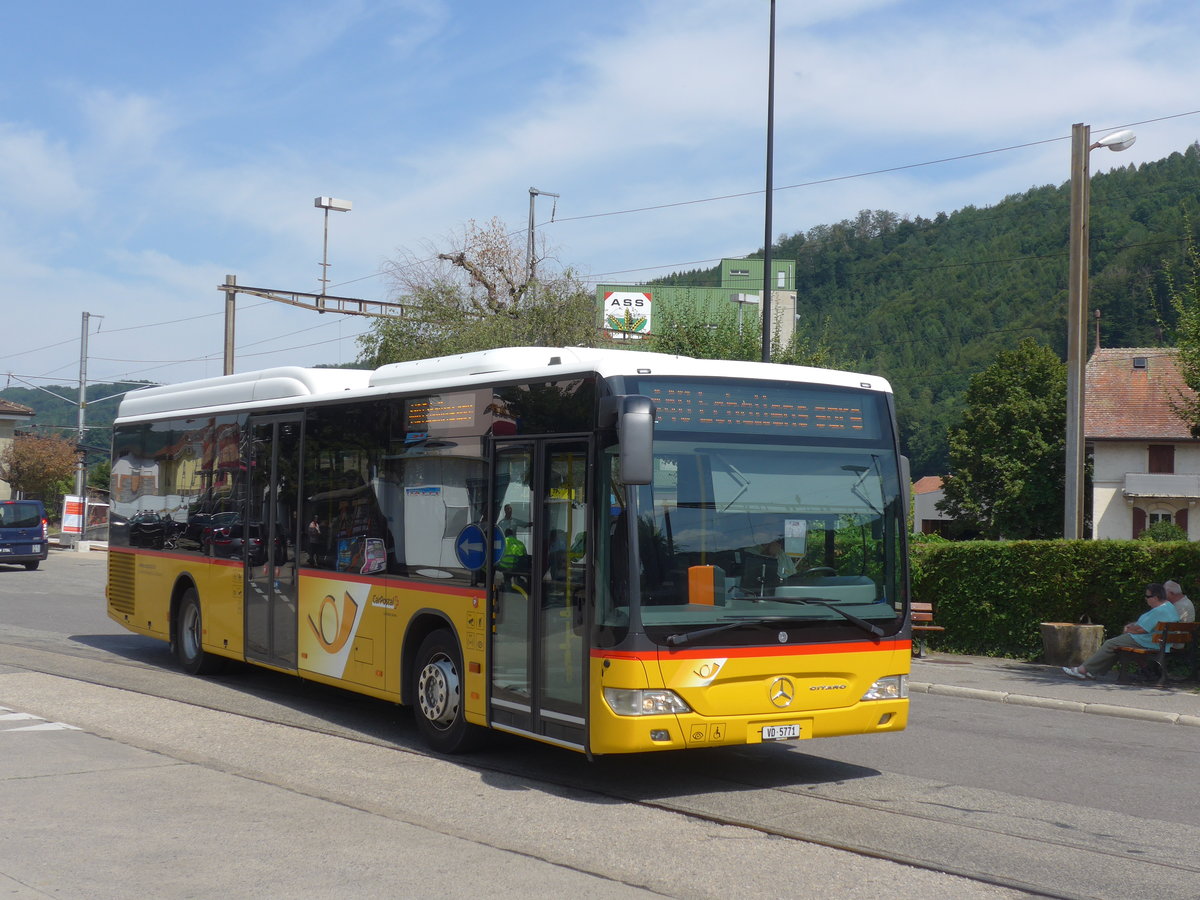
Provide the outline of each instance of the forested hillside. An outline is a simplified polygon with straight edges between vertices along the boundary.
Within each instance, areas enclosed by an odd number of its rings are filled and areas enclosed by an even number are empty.
[[[797,260],[798,307],[807,327],[824,333],[842,366],[885,375],[896,390],[901,427],[915,476],[946,471],[946,426],[957,417],[970,376],[984,369],[1001,349],[1014,348],[1022,337],[1033,337],[1065,358],[1068,255],[1069,184],[1033,188],[989,208],[970,207],[930,219],[907,219],[886,211],[864,211],[856,218],[782,238],[771,254]],[[1200,144],[1165,159],[1094,176],[1091,199],[1091,310],[1100,310],[1101,345],[1109,347],[1170,345],[1172,317],[1167,297],[1167,269],[1181,270],[1186,228],[1200,226]],[[675,274],[664,282],[715,286],[720,272],[715,269]],[[1089,312],[1090,351],[1095,339],[1095,321]]]
[[[79,384],[69,385],[49,385],[42,389],[10,387],[0,392],[0,398],[34,409],[36,414],[26,425],[20,426],[20,430],[31,430],[74,439],[77,433]],[[85,423],[87,427],[86,444],[95,447],[109,447],[112,434],[111,427],[123,394],[137,387],[126,383],[97,383],[88,385],[86,394],[88,403],[85,412]]]
[[[797,259],[798,306],[805,327],[824,337],[840,367],[882,374],[893,382],[906,451],[912,460],[914,476],[946,473],[947,463],[946,427],[958,418],[970,377],[992,364],[999,350],[1014,348],[1023,337],[1032,337],[1065,358],[1068,251],[1069,184],[1033,188],[987,208],[968,208],[930,218],[907,219],[889,211],[864,211],[855,218],[782,238],[772,255]],[[1170,270],[1182,271],[1186,228],[1200,229],[1200,143],[1165,159],[1094,176],[1091,199],[1091,310],[1100,310],[1101,344],[1106,347],[1171,345],[1173,316],[1167,297]],[[71,403],[35,389],[8,388],[0,396],[36,409],[35,426],[72,435],[76,421],[77,386],[47,387]],[[107,445],[118,399],[100,400],[128,390],[130,385],[94,384],[88,390],[89,445]],[[659,283],[711,286],[719,284],[719,269],[675,273]],[[1089,330],[1094,343],[1095,321],[1089,317]]]

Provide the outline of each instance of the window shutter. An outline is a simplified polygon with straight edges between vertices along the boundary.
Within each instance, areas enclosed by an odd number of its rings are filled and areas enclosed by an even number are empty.
[[[1174,474],[1174,445],[1148,445],[1148,474]]]

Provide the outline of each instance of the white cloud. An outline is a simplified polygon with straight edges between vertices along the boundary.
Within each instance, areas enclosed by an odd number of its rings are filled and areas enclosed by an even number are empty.
[[[105,165],[126,168],[157,158],[163,137],[174,127],[174,116],[164,108],[161,102],[144,94],[119,95],[107,90],[90,90],[80,98],[83,115],[88,128],[89,150]]]
[[[85,60],[21,61],[32,83],[57,99],[64,84],[78,85],[71,110],[30,103],[0,128],[0,261],[24,307],[22,327],[76,330],[82,304],[109,315],[104,334],[116,344],[118,319],[166,321],[220,308],[217,284],[230,272],[244,284],[317,291],[323,218],[311,199],[323,193],[354,200],[354,212],[330,217],[330,258],[334,285],[369,275],[399,246],[418,251],[472,219],[501,216],[515,229],[524,229],[530,184],[560,194],[558,222],[544,232],[564,263],[595,273],[648,267],[622,281],[757,249],[763,240],[767,6],[724,0],[623,0],[601,7],[538,5],[508,11],[478,1],[372,0],[242,6],[216,0],[211,15],[243,17],[227,48],[178,33],[121,34],[128,42],[151,41],[179,64],[156,69],[154,79],[112,57],[101,68]],[[989,5],[933,0],[779,3],[777,31],[775,185],[801,184],[1068,135],[1072,121],[1090,121],[1096,129],[1190,110],[1200,61],[1182,37],[1196,33],[1200,9],[1152,0],[1013,0]],[[1066,140],[972,159],[778,192],[773,234],[796,232],[876,208],[927,216],[1067,179],[1069,144]],[[1156,159],[1196,139],[1200,117],[1139,126],[1139,143],[1126,154],[1094,153],[1093,170]],[[238,344],[302,347],[310,320],[295,309],[245,307]],[[221,325],[205,320],[153,341],[183,359],[221,352]],[[734,199],[588,219],[574,217],[742,193]],[[324,361],[321,344],[254,360]],[[347,285],[343,292],[376,299],[387,295],[382,278]],[[537,202],[538,222],[549,218],[550,200]],[[109,358],[134,358],[134,342]]]
[[[384,7],[397,14],[398,24],[388,38],[387,42],[392,51],[399,56],[404,56],[427,44],[433,38],[444,30],[453,11],[441,0],[395,0]]]
[[[13,212],[19,211],[22,219],[43,219],[76,211],[88,203],[91,194],[77,180],[74,162],[64,143],[52,140],[43,132],[0,123],[0,192],[5,198],[4,207]]]

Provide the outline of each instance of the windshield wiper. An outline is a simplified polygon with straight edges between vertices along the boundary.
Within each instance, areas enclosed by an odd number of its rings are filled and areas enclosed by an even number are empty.
[[[745,618],[692,632],[671,634],[666,637],[665,642],[670,646],[682,646],[715,635],[746,626],[765,626],[786,622],[809,621],[792,616],[771,616],[767,617]]]
[[[786,603],[800,605],[816,605],[831,610],[862,629],[877,637],[884,637],[884,631],[876,625],[858,617],[834,605],[831,601],[813,598],[785,597],[776,596],[763,599],[773,602]]]
[[[719,454],[714,454],[714,458],[720,461],[725,466],[735,482],[739,485],[740,489],[728,503],[723,507],[722,512],[728,511],[731,506],[747,492],[751,483],[749,479],[742,473],[731,463]]]
[[[878,516],[883,517],[883,512],[879,509],[875,505],[862,489],[864,483],[869,470],[864,467],[852,465],[844,465],[841,469],[857,473],[859,477],[856,483],[850,487],[851,492]],[[879,462],[877,454],[871,454],[872,464],[878,478],[882,483],[882,474],[879,468]]]

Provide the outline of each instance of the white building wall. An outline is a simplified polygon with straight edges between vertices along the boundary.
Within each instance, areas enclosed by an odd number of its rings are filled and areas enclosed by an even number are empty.
[[[1124,494],[1126,475],[1146,473],[1148,469],[1148,445],[1172,442],[1136,442],[1097,442],[1093,447],[1093,538],[1098,539],[1115,539],[1126,540],[1132,537],[1134,506],[1139,507],[1149,514],[1169,513],[1173,516],[1180,509],[1188,509],[1188,540],[1200,540],[1200,507],[1195,498],[1126,498]],[[1174,472],[1181,475],[1200,474],[1200,443],[1175,443]]]
[[[922,533],[922,526],[925,521],[950,521],[950,517],[938,510],[935,505],[944,498],[944,490],[938,488],[937,490],[914,494],[913,501],[912,531],[917,534]]]
[[[1093,484],[1093,539],[1129,539],[1132,535],[1132,506],[1126,504],[1120,487],[1105,486]]]

